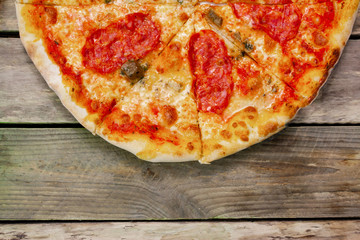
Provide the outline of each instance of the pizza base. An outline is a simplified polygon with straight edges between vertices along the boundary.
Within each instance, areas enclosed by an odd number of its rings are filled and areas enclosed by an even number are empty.
[[[70,89],[64,85],[60,69],[49,57],[41,39],[26,30],[26,23],[21,13],[24,4],[16,3],[16,10],[21,40],[29,56],[49,86],[58,96],[63,104],[82,125],[92,133],[100,136],[111,144],[131,152],[143,160],[154,162],[179,162],[197,160],[201,163],[207,164],[213,161],[232,154],[258,143],[282,130],[295,116],[299,109],[308,105],[316,98],[320,89],[325,83],[334,67],[338,61],[351,33],[352,27],[357,16],[358,0],[345,1],[341,9],[337,9],[337,16],[340,16],[339,22],[333,30],[330,40],[333,53],[328,61],[330,67],[311,71],[302,76],[301,81],[314,81],[311,88],[299,95],[299,100],[296,104],[284,107],[280,113],[274,113],[266,109],[259,108],[258,121],[252,120],[247,116],[253,114],[251,103],[228,114],[232,120],[228,122],[211,113],[203,113],[199,111],[197,117],[199,121],[200,130],[199,134],[201,149],[194,152],[179,151],[179,149],[167,142],[159,144],[140,134],[129,137],[125,135],[119,138],[113,137],[105,131],[102,125],[91,120],[91,114],[84,108],[75,103],[69,93]],[[204,18],[205,6],[198,5],[190,21],[195,32],[211,28]],[[223,131],[226,137],[226,131],[233,126],[235,121],[237,126],[242,126],[246,136],[244,137],[239,129],[233,129],[229,132],[233,135],[228,140],[219,137]],[[190,33],[185,36],[182,41],[189,41]],[[193,75],[188,68],[183,74]],[[237,130],[239,139],[233,139]],[[218,129],[214,134],[213,129]],[[227,47],[231,50],[232,46]],[[188,46],[184,44],[183,48]],[[166,77],[159,75],[165,79]]]

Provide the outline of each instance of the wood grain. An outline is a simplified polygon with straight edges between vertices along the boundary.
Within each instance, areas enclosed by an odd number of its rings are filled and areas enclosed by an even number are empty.
[[[305,239],[309,240],[320,239],[324,240],[337,239],[360,239],[360,221],[318,221],[296,222],[282,222],[278,221],[268,222],[264,221],[258,222],[122,222],[92,223],[64,223],[42,224],[8,224],[0,226],[0,240],[11,240],[30,239],[34,240],[47,239],[99,240],[119,239],[124,240],[132,240],[145,239],[149,240],[202,239],[210,240],[215,239],[225,239],[229,240],[233,239],[242,240],[257,239],[266,240]]]
[[[4,31],[11,32],[18,31],[18,27],[17,23],[15,7],[15,0],[1,0],[0,3],[0,31]]]
[[[48,86],[30,60],[23,48],[19,39],[13,38],[0,39],[0,75],[0,122],[25,123],[76,123],[76,121],[68,111],[64,108],[56,95]],[[292,123],[351,123],[356,124],[360,123],[360,86],[358,82],[360,78],[360,73],[358,65],[360,61],[360,40],[350,40],[338,65],[325,86],[324,86],[315,102],[310,106],[300,111]]]
[[[0,122],[38,122],[42,123],[44,122],[75,123],[76,121],[70,113],[65,109],[56,95],[48,86],[26,53],[21,43],[20,39],[14,38],[0,38]]]
[[[111,145],[80,128],[26,129],[0,128],[0,220],[48,220],[52,219],[65,220],[105,220],[193,219],[226,218],[295,218],[360,217],[360,126],[333,126],[331,127],[290,127],[269,139],[250,148],[209,165],[201,165],[197,162],[179,163],[151,163],[139,160],[131,154]]]
[[[356,21],[355,21],[352,33],[353,36],[360,36],[360,11],[358,11],[358,13]]]
[[[0,3],[0,31],[18,31],[18,29],[15,10],[14,4],[15,0],[1,0]],[[353,29],[352,35],[360,35],[360,12],[358,12],[357,18],[355,23]]]

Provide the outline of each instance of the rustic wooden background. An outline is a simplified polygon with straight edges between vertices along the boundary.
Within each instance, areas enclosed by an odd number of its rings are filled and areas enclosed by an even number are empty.
[[[360,239],[360,32],[360,14],[357,19],[353,32],[337,67],[313,104],[301,111],[285,130],[265,141],[210,165],[201,165],[197,162],[179,163],[150,163],[139,160],[131,154],[113,146],[82,128],[61,104],[59,99],[48,87],[23,49],[18,34],[14,4],[12,0],[0,0],[0,220],[4,225],[0,225],[0,239],[38,239],[58,234],[73,239],[110,239],[122,237],[126,239],[159,239],[160,234],[164,239],[177,239],[181,237],[215,239],[235,238],[243,234],[245,239],[283,239],[287,238],[326,239]],[[50,223],[49,220],[118,220],[139,222]],[[106,234],[100,235],[93,230],[104,230]],[[185,220],[209,220],[205,221],[189,221]]]

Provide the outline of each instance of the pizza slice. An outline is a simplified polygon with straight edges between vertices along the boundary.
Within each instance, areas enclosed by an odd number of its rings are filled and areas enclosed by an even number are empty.
[[[141,159],[153,161],[181,161],[196,160],[200,159],[201,153],[201,144],[200,133],[197,118],[197,111],[196,106],[191,89],[192,85],[192,77],[190,73],[187,57],[188,54],[187,47],[188,38],[194,30],[191,18],[178,34],[174,37],[170,43],[153,63],[146,72],[144,77],[133,86],[132,90],[127,93],[116,105],[97,130],[97,134],[113,144],[129,151],[133,153]]]
[[[115,5],[121,6],[126,5],[137,5],[137,6],[145,4],[145,5],[149,4],[160,5],[174,5],[186,7],[194,6],[199,1],[195,0],[18,0],[17,3],[26,4],[33,4],[48,5],[71,6],[75,6],[96,5],[100,4]]]
[[[224,6],[214,6],[209,9],[222,19],[221,30],[226,33],[238,45],[243,47],[243,53],[249,56],[266,69],[293,88],[310,103],[314,98],[335,64],[339,58],[341,52],[351,32],[351,28],[356,15],[358,0],[349,1],[324,1],[314,4],[296,4],[292,3],[281,5],[263,5],[244,3],[234,3]]]
[[[200,162],[207,163],[234,153],[261,141],[282,129],[295,115],[299,108],[303,106],[303,98],[299,96],[289,87],[275,76],[269,73],[248,56],[240,54],[243,50],[223,36],[223,33],[214,31],[206,20],[206,14],[197,14],[195,32],[191,37],[189,43],[189,59],[194,82],[193,87],[197,103],[202,142],[203,155]]]
[[[21,39],[25,48],[32,60],[51,88],[56,92],[63,103],[81,124],[94,133],[96,127],[111,110],[119,99],[132,89],[134,82],[140,79],[158,55],[187,20],[193,9],[170,5],[126,5],[118,6],[105,4],[89,6],[53,6],[22,4],[16,4]]]

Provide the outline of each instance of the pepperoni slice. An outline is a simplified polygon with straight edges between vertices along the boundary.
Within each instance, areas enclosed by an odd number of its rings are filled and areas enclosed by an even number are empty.
[[[103,29],[99,29],[94,32],[88,37],[82,50],[83,62],[86,67],[94,70],[100,73],[110,73],[121,67],[126,61],[133,59],[135,60],[143,57],[158,45],[160,36],[160,30],[147,14],[140,13],[128,14],[124,19],[110,25]]]
[[[196,77],[193,85],[193,89],[197,99],[198,109],[204,112],[211,112],[221,114],[229,104],[229,100],[233,89],[233,82],[231,77],[232,65],[230,57],[228,56],[227,49],[223,40],[219,38],[217,34],[210,30],[203,30],[198,33],[193,34],[190,39],[189,48],[189,59],[192,73]]]
[[[238,3],[232,4],[232,8],[237,18],[247,17],[246,16],[247,13],[250,17],[254,28],[263,30],[265,32],[273,39],[281,44],[283,44],[288,41],[296,37],[301,23],[301,13],[299,9],[293,4],[287,4],[279,6],[275,6],[261,5]]]

